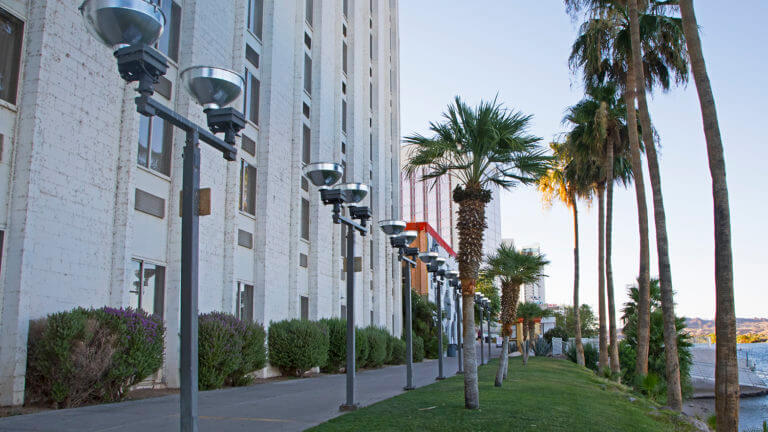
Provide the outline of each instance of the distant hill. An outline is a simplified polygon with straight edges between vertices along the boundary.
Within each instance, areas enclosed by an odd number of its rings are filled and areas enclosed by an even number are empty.
[[[737,334],[740,335],[751,333],[765,334],[768,335],[768,318],[737,318]],[[715,324],[714,320],[706,320],[699,318],[688,318],[686,321],[686,331],[694,336],[703,336],[715,333]]]

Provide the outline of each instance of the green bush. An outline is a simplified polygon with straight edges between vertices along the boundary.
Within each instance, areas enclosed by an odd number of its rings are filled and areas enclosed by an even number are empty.
[[[368,337],[368,328],[356,328],[355,335],[355,345],[356,357],[355,364],[357,369],[364,367],[368,360],[370,349],[370,345]]]
[[[294,319],[270,323],[268,340],[269,360],[271,365],[279,368],[284,375],[301,376],[307,371],[315,367],[326,365],[329,351],[329,341],[328,330],[324,325],[310,321]]]
[[[129,387],[148,377],[162,366],[163,354],[164,327],[160,317],[129,309],[105,308],[99,310],[78,308],[65,312],[56,313],[31,323],[29,332],[26,383],[27,402],[51,404],[55,407],[73,407],[92,402],[108,402],[122,400]]]
[[[430,337],[424,341],[425,357],[429,359],[437,359],[439,350],[438,339],[437,335],[435,335]],[[444,333],[443,338],[443,351],[447,350],[448,342],[448,338]]]
[[[220,388],[226,384],[237,386],[250,384],[253,378],[246,374],[265,367],[266,361],[265,332],[259,324],[242,321],[232,315],[219,312],[199,315],[198,345],[199,349],[199,363],[198,384],[201,390]]]
[[[412,339],[413,362],[421,362],[424,360],[425,354],[424,346],[424,342],[422,338],[414,335]]]
[[[326,363],[321,369],[325,373],[337,373],[345,365],[346,359],[346,320],[339,318],[320,319],[321,324],[327,328],[329,339],[329,344],[328,355]]]
[[[388,333],[387,332],[386,347],[386,356],[384,362],[386,364],[391,364],[394,345],[396,338],[390,334]]]
[[[561,338],[564,342],[568,342],[568,337],[567,333],[565,329],[561,327],[554,327],[544,333],[543,337],[548,343],[552,343],[552,338]]]
[[[400,339],[395,338],[391,336],[390,340],[392,347],[392,352],[388,364],[398,365],[399,364],[404,364],[406,361],[406,342]]]
[[[586,366],[596,372],[598,371],[598,366],[599,354],[597,349],[593,344],[587,343],[588,344],[583,344],[585,360],[585,366]],[[566,352],[566,355],[571,362],[577,363],[576,354],[576,343],[571,344]]]
[[[369,352],[365,364],[366,367],[380,367],[385,363],[387,356],[387,341],[389,334],[386,329],[370,326],[365,329],[369,347]]]

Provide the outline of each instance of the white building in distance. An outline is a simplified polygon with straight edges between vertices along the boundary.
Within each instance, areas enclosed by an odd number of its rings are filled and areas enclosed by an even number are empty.
[[[247,89],[235,105],[249,120],[238,141],[237,162],[226,162],[218,152],[202,144],[201,188],[211,188],[211,214],[200,218],[199,312],[224,311],[265,324],[288,318],[316,319],[340,315],[345,309],[344,241],[319,195],[302,176],[302,165],[311,161],[335,161],[345,165],[345,181],[370,183],[372,191],[365,202],[373,211],[374,231],[359,241],[357,325],[382,325],[398,336],[402,330],[400,268],[386,237],[377,228],[374,221],[399,217],[400,128],[398,0],[349,1],[345,0],[156,0],[166,15],[167,26],[157,48],[169,58],[169,71],[158,83],[154,98],[204,126],[204,111],[184,92],[178,76],[186,67],[203,64],[228,68],[244,74]],[[0,307],[0,406],[23,402],[29,321],[76,307],[132,307],[163,315],[167,328],[164,379],[170,387],[178,386],[180,239],[179,203],[184,135],[155,118],[149,119],[136,113],[134,87],[120,79],[112,52],[88,34],[77,7],[80,1],[0,0],[0,121]]]

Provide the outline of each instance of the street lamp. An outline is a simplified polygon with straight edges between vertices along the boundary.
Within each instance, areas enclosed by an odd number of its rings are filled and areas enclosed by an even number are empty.
[[[379,225],[384,233],[390,236],[390,242],[393,248],[398,249],[398,259],[406,264],[404,271],[405,283],[403,287],[403,301],[405,308],[405,315],[404,319],[405,323],[406,347],[406,383],[405,390],[411,390],[415,388],[413,385],[413,363],[412,340],[411,284],[411,268],[416,267],[416,257],[419,253],[418,248],[408,247],[418,236],[417,231],[402,231],[406,225],[404,221],[394,220],[379,221]]]
[[[449,285],[452,289],[455,298],[456,324],[457,345],[458,369],[456,374],[463,374],[463,354],[462,329],[462,319],[460,301],[461,303],[461,294],[459,276],[459,272],[455,270],[452,270],[446,273],[449,279]]]
[[[324,162],[307,164],[303,169],[304,176],[318,187],[324,204],[333,206],[333,223],[338,224],[344,224],[347,228],[346,239],[347,243],[346,270],[347,287],[346,300],[347,304],[346,359],[346,402],[340,406],[340,410],[346,411],[355,410],[358,406],[355,401],[355,335],[354,262],[355,230],[363,236],[369,231],[366,225],[372,215],[368,206],[355,206],[367,196],[369,189],[367,185],[360,183],[347,183],[331,188],[343,175],[343,168],[340,164]],[[341,215],[341,206],[345,204],[349,212],[349,217]]]
[[[200,189],[200,154],[199,141],[203,141],[221,152],[225,160],[234,161],[236,157],[235,135],[246,126],[243,114],[232,108],[222,108],[234,101],[240,95],[244,82],[241,76],[229,70],[206,66],[194,66],[183,71],[181,78],[188,92],[205,109],[208,129],[202,127],[153,99],[154,87],[160,77],[166,73],[168,65],[165,56],[151,46],[160,38],[166,19],[156,4],[142,0],[85,0],[79,8],[87,29],[95,38],[113,50],[120,76],[127,82],[138,82],[136,104],[138,113],[148,117],[156,116],[187,133],[183,155],[181,255],[181,297],[180,320],[181,341],[180,354],[180,431],[197,432],[198,404],[198,298]],[[215,133],[225,133],[222,141]]]
[[[483,300],[484,296],[479,293],[475,293],[475,304],[479,307],[481,315],[480,330],[480,343],[481,365],[485,364],[485,356],[483,348],[483,343],[484,339],[483,334],[483,321],[485,317],[484,304]]]
[[[488,337],[487,341],[488,357],[489,362],[491,358],[491,332],[490,328],[491,320],[491,300],[484,296],[484,304],[486,309],[487,315],[487,325]]]
[[[433,281],[436,287],[436,298],[435,298],[438,308],[438,355],[439,373],[435,380],[441,380],[445,379],[443,371],[443,343],[442,339],[443,335],[442,314],[442,302],[441,289],[446,270],[441,268],[445,263],[447,259],[437,256],[427,268],[428,272],[432,273]]]

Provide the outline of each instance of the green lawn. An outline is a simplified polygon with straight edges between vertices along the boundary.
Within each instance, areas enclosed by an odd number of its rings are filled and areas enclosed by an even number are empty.
[[[463,378],[458,376],[415,390],[351,413],[340,416],[310,430],[317,431],[581,431],[687,431],[694,430],[686,423],[679,420],[671,413],[654,409],[656,405],[617,384],[597,377],[591,372],[567,361],[544,358],[531,358],[525,368],[519,358],[510,359],[508,379],[502,388],[493,387],[497,362],[479,368],[481,409],[470,411],[463,408]]]

